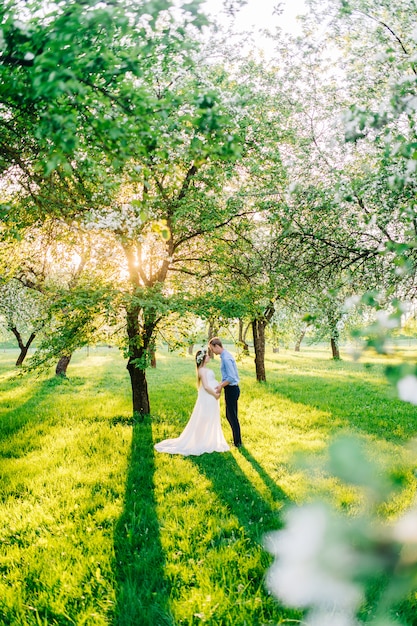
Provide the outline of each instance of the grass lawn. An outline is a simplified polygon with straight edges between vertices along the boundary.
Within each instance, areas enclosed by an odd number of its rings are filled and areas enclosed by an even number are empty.
[[[193,356],[182,357],[161,351],[157,356],[157,368],[148,371],[152,416],[137,424],[131,418],[130,384],[124,361],[116,349],[100,348],[77,352],[68,369],[69,379],[57,379],[52,375],[14,377],[15,351],[0,352],[0,540],[0,625],[172,626],[176,625],[249,626],[296,623],[303,615],[280,606],[266,591],[263,578],[272,558],[262,547],[266,531],[279,528],[283,507],[322,495],[353,514],[358,504],[358,493],[325,474],[307,475],[293,464],[294,454],[322,456],[331,437],[342,431],[356,432],[370,444],[370,452],[382,464],[401,464],[408,452],[405,444],[417,435],[417,408],[399,401],[383,374],[385,359],[374,357],[356,364],[343,354],[343,361],[333,362],[328,352],[308,347],[301,352],[267,353],[267,384],[255,383],[253,355],[240,362],[241,383],[240,416],[244,448],[224,453],[184,458],[154,452],[153,443],[181,433],[197,397]],[[385,505],[384,515],[394,517],[414,501],[416,480],[411,471],[400,495]],[[417,626],[411,601],[404,608],[411,626]],[[227,441],[231,441],[231,431],[225,419],[222,397],[222,422]],[[417,356],[410,348],[401,357],[409,360]],[[217,357],[211,365],[218,376],[221,365]]]

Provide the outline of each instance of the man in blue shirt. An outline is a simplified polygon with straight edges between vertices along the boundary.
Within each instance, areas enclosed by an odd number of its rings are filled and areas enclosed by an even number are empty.
[[[240,426],[238,418],[238,400],[240,395],[239,378],[235,360],[231,353],[224,349],[221,341],[218,337],[214,337],[209,342],[209,347],[214,354],[220,355],[221,361],[221,370],[222,380],[220,384],[216,387],[216,391],[220,393],[224,388],[226,409],[226,417],[232,429],[234,445],[239,448],[242,444]]]

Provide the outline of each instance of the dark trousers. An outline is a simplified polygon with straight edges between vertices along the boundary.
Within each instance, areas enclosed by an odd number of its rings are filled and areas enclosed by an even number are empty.
[[[224,387],[226,411],[226,417],[231,427],[233,435],[234,444],[239,446],[242,442],[241,439],[241,435],[240,426],[238,418],[238,401],[240,394],[240,390],[239,386],[232,386],[228,385]]]

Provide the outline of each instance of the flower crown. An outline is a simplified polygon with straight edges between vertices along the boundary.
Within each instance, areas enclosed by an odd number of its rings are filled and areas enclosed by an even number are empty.
[[[207,354],[207,350],[203,349],[196,353],[196,362],[197,366],[200,366],[204,359]]]

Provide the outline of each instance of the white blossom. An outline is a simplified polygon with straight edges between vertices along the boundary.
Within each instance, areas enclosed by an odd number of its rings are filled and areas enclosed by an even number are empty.
[[[413,159],[408,159],[407,162],[407,167],[406,174],[414,174],[417,168],[417,161]]]
[[[306,626],[359,626],[359,623],[353,615],[345,612],[335,612],[311,611],[305,621]]]
[[[408,402],[412,404],[417,405],[417,377],[411,374],[404,377],[398,381],[397,385],[398,395],[401,400]]]
[[[15,28],[19,30],[23,33],[28,33],[30,29],[29,26],[30,25],[26,23],[21,20],[15,20],[13,25],[14,25]]]
[[[344,304],[344,308],[347,312],[353,308],[359,304],[361,299],[359,295],[352,295],[354,296],[347,297],[345,300]]]
[[[413,95],[414,96],[409,96],[405,101],[405,109],[407,113],[410,113],[414,112],[417,108],[417,97]]]
[[[270,534],[267,539],[267,548],[276,558],[267,575],[267,586],[274,595],[286,605],[299,608],[316,607],[331,613],[335,611],[349,615],[354,613],[362,598],[361,588],[348,579],[356,562],[356,556],[350,547],[335,531],[335,526],[327,508],[323,505],[315,504],[289,510],[286,517],[287,523],[285,529]]]
[[[412,509],[403,515],[396,523],[393,528],[393,538],[397,541],[408,544],[413,543],[417,544],[417,509]]]
[[[129,204],[124,204],[104,210],[91,210],[88,217],[88,220],[85,225],[87,229],[93,229],[113,231],[121,231],[128,237],[138,236],[138,233],[143,225],[143,221],[139,211]]]
[[[376,318],[378,323],[381,328],[386,329],[392,329],[396,328],[399,324],[399,320],[396,318],[388,316],[390,315],[385,311],[381,311],[381,310],[376,312]]]

